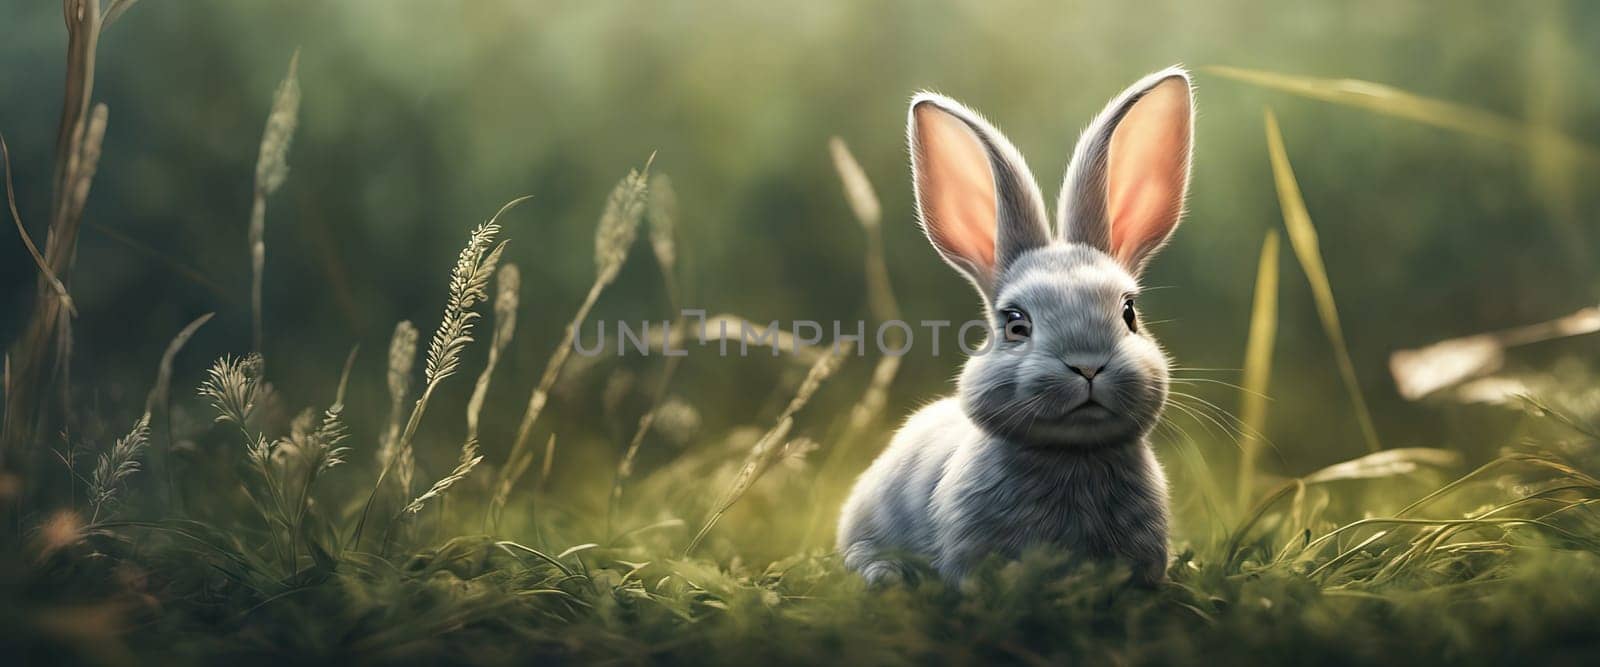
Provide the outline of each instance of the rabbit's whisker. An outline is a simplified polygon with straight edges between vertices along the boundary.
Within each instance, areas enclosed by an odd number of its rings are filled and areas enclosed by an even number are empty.
[[[1223,418],[1228,424],[1232,425],[1233,429],[1239,436],[1255,438],[1265,441],[1266,439],[1264,435],[1227,410],[1203,398],[1182,392],[1170,392],[1174,395],[1202,404],[1214,414]]]
[[[1210,426],[1215,426],[1237,449],[1242,449],[1239,439],[1239,433],[1208,413],[1199,405],[1187,405],[1181,401],[1173,400],[1169,404],[1196,421],[1209,433],[1213,432]]]
[[[1220,380],[1205,378],[1179,377],[1171,377],[1170,382],[1174,384],[1189,384],[1202,383],[1213,384],[1248,393],[1248,394],[1262,398],[1269,401],[1273,400],[1270,396],[1248,389],[1236,384]]]

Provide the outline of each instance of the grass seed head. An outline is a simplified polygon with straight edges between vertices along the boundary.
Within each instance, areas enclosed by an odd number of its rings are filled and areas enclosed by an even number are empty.
[[[839,137],[832,137],[829,142],[830,151],[834,164],[843,184],[847,200],[855,217],[863,227],[876,227],[880,224],[882,215],[881,205],[873,187],[864,170],[849,149],[845,141]]]
[[[379,464],[386,468],[390,467],[390,459],[398,455],[400,459],[393,464],[396,481],[404,493],[408,494],[414,475],[414,458],[411,452],[396,452],[405,411],[405,401],[411,391],[412,377],[416,359],[419,333],[411,321],[401,321],[396,325],[391,341],[388,358],[387,382],[390,398],[390,417],[379,448]]]
[[[496,295],[494,307],[495,319],[495,339],[501,350],[514,334],[520,290],[520,271],[515,264],[508,263],[501,267],[496,277]]]
[[[650,181],[648,200],[648,211],[649,233],[652,250],[664,273],[671,275],[675,269],[677,257],[675,244],[677,232],[676,224],[678,204],[676,194],[671,185],[670,180],[665,174],[659,174]]]
[[[391,341],[388,358],[387,384],[392,401],[397,404],[402,402],[410,390],[411,376],[415,363],[418,338],[418,331],[410,321],[401,321],[396,325]]]
[[[632,169],[612,190],[596,231],[595,244],[595,254],[598,282],[608,284],[615,279],[636,239],[639,224],[645,210],[648,187],[645,173]]]
[[[297,125],[301,94],[297,76],[299,54],[297,50],[291,59],[287,74],[276,90],[260,145],[256,170],[256,188],[260,193],[270,195],[280,187],[287,178],[289,168],[287,158],[291,141]]]
[[[139,457],[148,444],[150,415],[146,413],[135,422],[132,429],[123,437],[118,439],[110,450],[100,455],[92,476],[89,499],[97,517],[104,507],[115,502],[118,490],[126,480],[141,469]]]
[[[467,477],[470,473],[484,458],[478,453],[477,441],[469,439],[463,443],[457,466],[447,475],[436,482],[426,491],[411,501],[402,511],[413,514],[420,512],[428,500],[444,496],[456,484]]]
[[[473,339],[471,335],[473,322],[481,316],[472,309],[479,303],[488,299],[487,285],[504,248],[504,243],[491,246],[501,227],[493,222],[480,224],[472,233],[467,246],[462,249],[451,275],[448,298],[443,318],[430,343],[427,357],[425,374],[427,384],[433,385],[455,373],[459,367],[461,353]]]
[[[231,422],[242,428],[255,410],[260,397],[262,361],[259,355],[252,353],[238,358],[224,355],[207,371],[207,378],[198,389],[199,396],[207,399],[218,413],[217,422]]]

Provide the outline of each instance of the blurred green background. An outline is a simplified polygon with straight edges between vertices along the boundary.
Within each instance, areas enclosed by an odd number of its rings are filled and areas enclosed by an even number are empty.
[[[635,2],[143,0],[104,34],[95,97],[110,107],[109,129],[86,220],[144,244],[163,260],[87,228],[72,283],[79,310],[75,371],[86,402],[118,426],[130,422],[167,340],[196,315],[218,312],[179,361],[176,387],[192,386],[213,357],[250,348],[247,232],[256,149],[273,90],[298,47],[303,104],[287,183],[267,207],[266,350],[271,378],[295,406],[326,403],[345,351],[360,343],[351,414],[360,460],[371,454],[385,408],[382,358],[395,321],[411,318],[426,335],[438,321],[448,271],[468,229],[518,194],[535,198],[503,219],[524,283],[520,324],[484,416],[488,461],[499,463],[536,377],[592,278],[593,225],[612,184],[651,155],[679,192],[688,304],[763,321],[866,319],[862,233],[851,217],[826,150],[830,135],[847,140],[882,196],[889,270],[907,320],[969,318],[977,305],[969,288],[928,249],[914,223],[903,140],[904,104],[917,89],[937,89],[982,110],[1025,152],[1051,201],[1078,131],[1108,98],[1145,73],[1177,62],[1375,81],[1600,142],[1600,4],[1473,0],[1445,3],[1261,1],[1046,2],[990,1]],[[1265,231],[1282,225],[1261,126],[1264,106],[1276,110],[1328,264],[1358,374],[1386,445],[1490,447],[1511,432],[1513,419],[1399,400],[1385,366],[1389,352],[1448,337],[1557,317],[1596,301],[1596,196],[1589,177],[1514,146],[1251,87],[1199,71],[1197,153],[1189,218],[1148,275],[1144,310],[1180,366],[1240,368],[1257,255]],[[1268,433],[1280,453],[1266,468],[1300,473],[1365,451],[1302,274],[1286,247]],[[11,1],[0,12],[0,126],[11,146],[20,211],[42,242],[66,44],[58,3]],[[705,439],[769,417],[790,393],[773,379],[795,369],[771,358],[725,359],[691,355],[671,389],[700,411]],[[562,388],[539,430],[562,433],[561,483],[602,483],[644,403],[605,411],[599,381]],[[649,251],[640,246],[595,317],[659,320],[671,314]],[[917,349],[894,385],[885,422],[946,391],[961,359]],[[31,298],[34,268],[15,233],[0,242],[0,338],[15,339]],[[479,345],[432,409],[422,434],[459,441],[459,413],[485,350]],[[853,362],[807,412],[832,415],[858,398],[871,364]],[[1514,365],[1588,364],[1596,343],[1578,340],[1523,351]],[[644,393],[660,358],[601,361]],[[1197,392],[1232,410],[1238,393],[1216,385]],[[1232,446],[1221,434],[1202,444],[1207,456],[1227,460]],[[426,469],[445,467],[454,448],[420,452]],[[212,287],[173,271],[171,261],[193,267]],[[821,440],[829,421],[819,417],[800,428]],[[646,462],[669,458],[670,449],[648,444]]]

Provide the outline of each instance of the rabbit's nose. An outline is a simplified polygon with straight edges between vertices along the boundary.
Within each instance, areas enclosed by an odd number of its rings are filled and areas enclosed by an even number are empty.
[[[1098,367],[1079,366],[1068,364],[1067,367],[1075,373],[1083,377],[1087,380],[1091,380],[1106,368],[1103,365]]]

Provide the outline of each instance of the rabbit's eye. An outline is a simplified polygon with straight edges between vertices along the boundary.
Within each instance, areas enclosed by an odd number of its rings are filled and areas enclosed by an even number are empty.
[[[1123,303],[1122,318],[1130,332],[1137,333],[1138,329],[1137,324],[1137,315],[1134,306],[1134,300],[1128,299]]]
[[[1031,319],[1025,311],[1015,307],[1002,309],[1001,314],[1004,321],[1003,329],[1006,340],[1014,342],[1024,340],[1031,336]]]

